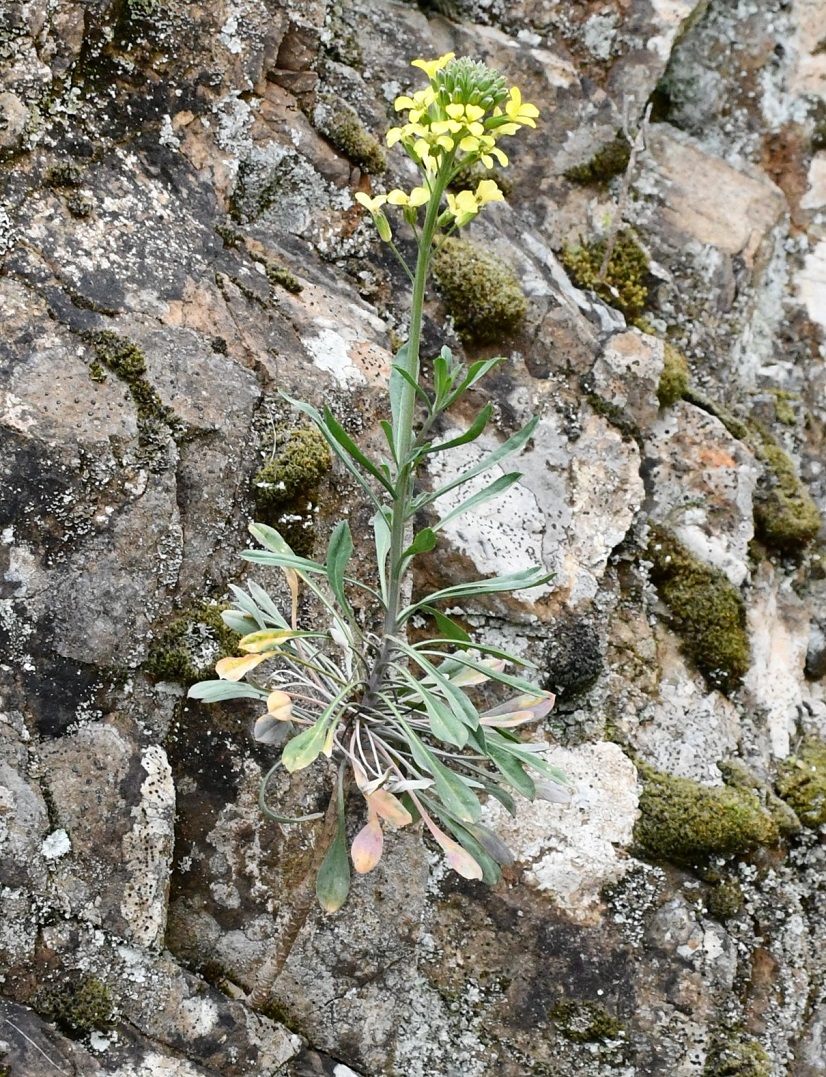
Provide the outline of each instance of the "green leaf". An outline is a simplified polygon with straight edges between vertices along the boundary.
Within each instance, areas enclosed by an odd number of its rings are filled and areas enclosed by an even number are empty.
[[[420,509],[456,487],[462,485],[474,477],[487,471],[501,460],[520,451],[530,439],[539,421],[539,417],[535,416],[529,423],[494,450],[486,455],[470,468],[440,488],[422,495],[416,499],[415,508]]]
[[[419,767],[429,772],[433,778],[436,791],[442,803],[462,821],[475,822],[481,817],[481,807],[478,800],[461,778],[440,762],[429,750],[409,725],[403,721],[403,727],[407,736],[414,759]]]
[[[188,698],[198,699],[207,702],[216,702],[238,698],[251,698],[267,700],[268,696],[267,692],[244,681],[232,682],[224,680],[209,680],[198,682],[190,687],[187,694]]]
[[[452,619],[433,607],[423,605],[422,610],[434,618],[436,622],[437,628],[441,636],[446,639],[471,644],[473,642],[469,634],[459,625]]]
[[[410,546],[403,552],[400,562],[404,563],[405,559],[411,558],[419,554],[429,552],[436,546],[437,540],[435,532],[429,527],[425,527],[415,535],[414,539]]]
[[[468,668],[478,672],[488,678],[515,688],[521,692],[528,692],[538,695],[542,694],[537,686],[522,678],[491,668],[461,654],[453,654],[438,667],[439,672],[449,677],[461,667]],[[421,648],[420,653],[438,656],[441,652]],[[509,656],[504,656],[508,660]]]
[[[401,642],[399,647],[423,670],[426,679],[434,681],[455,714],[459,716],[469,728],[474,729],[479,726],[479,718],[477,710],[466,694],[459,688],[450,682],[439,669],[418,651]]]
[[[468,429],[460,435],[446,442],[428,446],[424,449],[424,453],[434,453],[444,451],[476,440],[484,431],[489,421],[492,411],[492,405],[487,403]]]
[[[394,436],[392,424],[386,420],[380,420],[380,425],[384,433],[389,448],[394,460],[398,463],[394,441]]]
[[[524,589],[539,586],[553,578],[554,574],[545,572],[537,566],[520,572],[493,577],[453,586],[430,594],[420,601],[406,608],[399,616],[398,623],[401,624],[416,611],[437,601],[448,599]]]
[[[246,614],[240,612],[236,610],[226,610],[221,613],[221,620],[231,629],[241,635],[245,635],[259,627],[259,622]]]
[[[423,684],[415,679],[410,673],[402,668],[400,671],[413,689],[421,698],[427,713],[431,730],[436,738],[446,743],[462,748],[468,743],[468,727],[456,717],[448,706]]]
[[[278,554],[286,554],[292,556],[296,556],[293,550],[276,529],[266,524],[254,522],[250,524],[248,530],[259,543],[266,548]]]
[[[448,811],[428,797],[423,794],[422,799],[426,805],[441,821],[444,825],[454,836],[465,850],[469,853],[482,869],[482,880],[489,885],[494,885],[501,880],[501,873],[499,865],[482,844],[471,831],[475,824],[468,823],[464,825],[459,821]]]
[[[248,616],[262,629],[267,628],[266,618],[249,595],[240,588],[235,585],[230,585],[230,590],[239,609]]]
[[[391,545],[392,538],[391,531],[384,508],[372,517],[371,521],[374,533],[374,538],[376,550],[376,560],[379,576],[382,600],[385,606],[387,605],[387,558]]]
[[[490,742],[490,738],[486,736],[487,746],[487,754],[496,767],[503,775],[511,786],[529,800],[534,800],[536,793],[534,782],[524,770],[521,764],[509,754]]]
[[[336,912],[344,905],[350,890],[350,864],[347,850],[343,795],[340,781],[337,792],[338,806],[338,821],[335,836],[323,860],[316,878],[316,895],[322,910],[329,914]]]
[[[433,363],[434,387],[436,398],[436,408],[443,411],[447,404],[448,395],[452,386],[453,378],[452,379],[453,358],[450,349],[444,346],[441,351],[440,355],[435,358]]]
[[[498,356],[486,360],[482,360],[472,363],[469,367],[465,377],[458,387],[454,390],[447,403],[447,407],[453,403],[483,377],[493,368],[505,360],[505,356]]]
[[[522,472],[512,472],[503,475],[487,486],[462,502],[433,525],[434,530],[439,530],[455,519],[474,508],[502,494],[522,478]]]
[[[286,628],[290,626],[265,590],[253,581],[249,581],[248,586],[250,594],[264,613],[277,625]]]
[[[347,521],[342,520],[335,527],[330,538],[327,554],[327,575],[331,588],[342,608],[350,614],[350,606],[344,590],[345,570],[354,549],[351,532]]]
[[[255,563],[261,563],[294,570],[301,576],[314,575],[326,575],[326,568],[315,561],[292,554],[280,554],[266,550],[243,550],[240,555],[243,559]]]
[[[296,400],[283,393],[279,393],[285,400],[298,410],[309,417],[315,424],[333,452],[339,458],[350,473],[356,480],[364,492],[377,509],[381,509],[381,503],[359,469],[326,427],[324,420],[315,408],[304,402]]]
[[[282,754],[282,763],[286,770],[292,773],[305,768],[313,763],[321,753],[324,747],[327,731],[327,722],[319,718],[313,726],[304,730],[292,738],[285,747]]]
[[[391,375],[394,372],[404,381],[410,385],[427,406],[429,415],[432,411],[432,408],[430,399],[426,392],[404,368],[395,364],[391,370]]]
[[[395,496],[395,489],[393,485],[379,467],[370,460],[360,449],[335,418],[329,408],[325,407],[323,421],[324,427],[337,444],[365,471],[378,481],[388,492],[391,496]]]

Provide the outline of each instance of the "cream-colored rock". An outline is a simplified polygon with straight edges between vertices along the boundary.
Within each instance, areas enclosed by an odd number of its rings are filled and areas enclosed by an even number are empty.
[[[545,757],[564,771],[575,791],[571,805],[561,806],[539,801],[528,803],[519,800],[516,818],[512,818],[499,803],[490,801],[485,807],[485,821],[496,830],[513,851],[518,861],[526,866],[526,882],[542,891],[569,916],[580,923],[594,923],[601,915],[600,892],[606,885],[621,879],[632,862],[621,851],[631,843],[639,796],[635,767],[618,746],[607,742],[599,742],[574,749],[552,748]]]
[[[826,330],[826,240],[821,240],[805,255],[803,267],[796,275],[795,282],[797,294],[805,307],[809,317],[814,322]]]
[[[684,241],[692,239],[703,245],[710,245],[729,255],[739,255],[750,268],[757,261],[767,236],[786,212],[786,201],[782,191],[763,173],[750,164],[736,168],[707,152],[696,139],[665,124],[652,125],[649,133],[647,162],[662,197],[662,223]]]
[[[656,393],[663,365],[664,350],[662,341],[655,337],[633,330],[612,335],[592,371],[594,389],[598,395],[612,404],[628,412],[644,431],[656,422],[659,409]]]
[[[748,545],[753,537],[752,496],[760,470],[756,460],[743,444],[732,436],[717,418],[685,402],[679,402],[662,413],[645,441],[651,496],[648,508],[653,519],[671,528],[683,544],[699,559],[721,569],[737,587],[749,576]]]
[[[807,176],[808,187],[800,202],[801,209],[819,209],[826,206],[826,152],[820,151],[813,156]]]

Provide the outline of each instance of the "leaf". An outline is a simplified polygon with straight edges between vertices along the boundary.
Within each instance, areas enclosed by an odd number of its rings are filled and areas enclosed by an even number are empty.
[[[466,664],[456,672],[451,674],[449,678],[452,684],[457,687],[464,688],[475,686],[486,682],[492,678],[494,673],[503,672],[505,664],[505,660],[497,658],[486,658],[473,665]]]
[[[446,588],[431,594],[401,612],[398,623],[402,623],[415,612],[424,606],[428,606],[437,601],[454,598],[525,589],[539,586],[553,578],[554,573],[547,573],[537,566],[533,568],[514,573],[479,580]]]
[[[461,778],[444,765],[431,753],[409,725],[405,721],[404,726],[414,759],[419,767],[428,771],[433,776],[436,792],[446,808],[462,821],[473,822],[477,821],[481,814],[481,807],[478,800]]]
[[[511,866],[514,862],[514,855],[510,849],[494,831],[480,823],[475,824],[466,824],[466,828],[470,835],[475,838],[491,857],[499,864],[503,866]]]
[[[461,748],[465,746],[468,740],[468,727],[458,719],[444,703],[420,681],[416,681],[406,670],[402,669],[402,673],[421,698],[427,713],[431,730],[436,738],[444,742]]]
[[[240,635],[244,635],[255,630],[258,626],[258,622],[246,614],[235,610],[226,610],[221,613],[221,620],[231,629]]]
[[[395,490],[393,485],[384,474],[359,448],[335,418],[329,408],[325,407],[324,411],[323,426],[338,445],[362,468],[382,485],[392,497],[395,496]]]
[[[257,719],[253,731],[254,739],[260,743],[271,745],[277,745],[283,742],[289,734],[289,728],[283,721],[268,713]]]
[[[320,718],[313,726],[304,730],[292,738],[285,747],[282,756],[282,764],[288,772],[292,773],[305,768],[314,762],[323,750],[327,733],[327,723]]]
[[[478,712],[470,699],[443,674],[441,669],[436,667],[419,651],[400,641],[400,649],[410,657],[422,670],[425,675],[425,680],[437,686],[455,714],[471,729],[477,728],[479,724]],[[415,682],[418,686],[421,682]]]
[[[354,549],[352,537],[349,525],[346,520],[342,520],[335,527],[330,538],[327,554],[327,575],[331,587],[342,608],[349,613],[350,606],[344,590],[344,576],[347,565]]]
[[[395,827],[401,828],[413,822],[413,817],[396,796],[384,789],[379,789],[365,797],[368,803],[381,818]]]
[[[429,552],[434,548],[437,542],[437,538],[433,530],[429,527],[425,527],[415,535],[414,540],[402,555],[401,561],[419,554]]]
[[[450,396],[447,406],[449,406],[489,372],[491,369],[505,360],[506,356],[498,356],[486,360],[482,360],[472,363],[468,368],[465,376],[463,380]]]
[[[373,870],[378,864],[381,858],[383,850],[383,833],[378,816],[368,800],[368,819],[366,825],[361,829],[352,842],[350,853],[354,868],[359,874],[365,874]]]
[[[343,800],[343,795],[339,784],[338,798],[339,802],[339,816],[335,836],[320,866],[316,880],[316,895],[322,910],[329,914],[336,912],[345,904],[350,888],[350,866],[346,842]]]
[[[295,638],[320,637],[322,633],[298,631],[287,628],[279,628],[254,632],[242,638],[238,644],[239,648],[251,654],[259,654],[279,649],[284,644]]]
[[[481,675],[483,681],[491,679],[517,689],[534,697],[539,693],[535,685],[521,677],[506,673],[498,664],[488,664],[498,660],[492,659],[486,659],[480,662],[465,654],[455,653],[445,660],[438,668],[440,673],[446,673],[450,676],[453,683],[457,683],[453,672],[456,667],[464,667]],[[419,647],[419,653],[434,655],[438,655],[442,652],[431,651],[425,647]],[[508,657],[504,661],[513,660]]]
[[[382,599],[386,607],[387,601],[387,572],[386,563],[392,540],[391,530],[383,510],[373,515],[371,522],[373,527],[376,552],[376,562],[378,567]]]
[[[535,782],[536,792],[536,797],[547,802],[565,805],[570,804],[572,797],[572,792],[567,788],[556,782],[543,779],[539,779]]]
[[[457,843],[450,838],[434,824],[430,829],[434,837],[442,848],[449,866],[461,876],[470,880],[482,880],[484,874],[481,866],[474,857]]]
[[[230,585],[230,589],[237,604],[240,610],[254,621],[262,630],[267,627],[265,617],[252,598],[244,591],[235,585]]]
[[[252,580],[250,580],[247,585],[251,595],[263,612],[280,627],[289,627],[288,623],[265,590]]]
[[[525,692],[498,705],[484,712],[483,718],[499,716],[506,716],[517,711],[531,711],[537,719],[544,717],[549,713],[555,702],[555,696],[549,692],[536,690],[531,692]]]
[[[425,453],[433,453],[445,451],[473,441],[479,438],[489,422],[492,411],[492,406],[489,402],[479,413],[469,428],[461,434],[449,441],[427,446]]]
[[[243,681],[237,683],[225,680],[210,680],[196,683],[190,687],[187,694],[188,698],[197,699],[207,702],[218,702],[238,698],[244,698],[267,699],[267,692]]]
[[[215,669],[221,679],[231,681],[238,681],[259,664],[271,656],[267,654],[251,654],[240,657],[227,657],[219,660],[215,665]]]
[[[520,763],[510,755],[488,741],[487,746],[487,754],[496,767],[503,775],[511,786],[529,800],[534,800],[536,793],[535,785],[532,778],[527,774]]]
[[[477,475],[484,473],[501,460],[520,451],[529,440],[539,421],[539,417],[535,416],[529,423],[463,473],[438,489],[424,494],[417,498],[415,504],[416,511],[420,509],[456,487],[462,485]]]
[[[294,551],[275,528],[265,524],[253,522],[248,529],[251,534],[261,545],[275,553],[295,556]]]
[[[434,530],[439,530],[455,519],[467,512],[502,494],[522,478],[522,472],[512,472],[503,475],[487,486],[462,502],[433,525]]]
[[[423,606],[422,610],[434,618],[438,630],[441,636],[448,640],[454,640],[469,643],[473,643],[470,635],[453,620],[434,607]]]
[[[386,420],[380,420],[379,424],[383,431],[389,448],[394,460],[398,463],[394,441],[393,430],[391,423]]]

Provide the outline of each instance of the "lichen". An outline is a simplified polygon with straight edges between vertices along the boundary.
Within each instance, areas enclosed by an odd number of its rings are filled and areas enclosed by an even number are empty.
[[[780,796],[792,809],[805,826],[813,828],[826,824],[826,743],[812,738],[804,742],[797,754],[781,765],[777,780],[777,789]]]
[[[713,687],[728,692],[738,687],[749,667],[749,643],[746,628],[745,604],[739,592],[721,571],[704,564],[688,552],[667,529],[658,525],[651,525],[647,558],[652,562],[651,575],[659,596],[669,609],[672,625],[681,637],[684,651]]]
[[[275,527],[296,552],[307,553],[312,549],[315,535],[315,522],[312,510],[312,498],[323,477],[330,471],[332,464],[330,452],[322,435],[316,429],[295,429],[281,436],[275,455],[259,469],[252,482],[257,516],[262,522]]]
[[[616,175],[622,173],[627,169],[630,158],[631,148],[627,139],[621,132],[616,135],[614,139],[599,149],[589,161],[569,168],[564,174],[567,179],[581,184],[604,183]]]
[[[114,1013],[113,1003],[108,987],[98,979],[88,975],[75,982],[46,990],[42,1000],[42,1008],[66,1034],[75,1038],[93,1030],[104,1030],[111,1027]]]
[[[603,279],[599,277],[606,246],[605,240],[589,244],[567,247],[562,254],[562,262],[576,284],[581,288],[592,290],[607,303],[621,311],[632,325],[640,320],[648,302],[649,292],[645,281],[649,268],[648,258],[629,230],[621,230],[616,238],[616,242]]]
[[[87,219],[92,213],[94,208],[94,204],[91,199],[77,192],[73,192],[66,200],[66,205],[71,215],[78,219]]]
[[[504,339],[519,326],[527,310],[527,303],[522,286],[511,268],[503,261],[484,247],[463,239],[451,238],[442,243],[433,259],[433,274],[443,298],[448,314],[452,316],[457,331],[465,342],[490,343]]]
[[[768,546],[784,552],[798,552],[817,537],[821,523],[819,511],[810,494],[796,473],[791,458],[764,432],[756,453],[765,466],[765,472],[754,495],[754,517],[756,537]]]
[[[223,607],[204,602],[178,615],[173,622],[164,628],[151,646],[148,657],[143,667],[146,672],[159,680],[176,681],[186,686],[213,675],[215,663],[218,659],[236,654],[239,635],[227,626],[221,618]]]
[[[729,858],[747,853],[762,845],[776,845],[780,837],[777,826],[754,792],[728,787],[713,787],[685,778],[671,776],[647,766],[641,766],[642,791],[639,804],[639,816],[634,828],[634,840],[643,852],[651,858],[690,867],[702,867],[715,857]]]
[[[708,1053],[702,1077],[771,1077],[772,1071],[771,1061],[765,1050],[757,1040],[740,1029],[727,1029],[716,1036]]]
[[[328,98],[320,103],[314,114],[315,123],[321,133],[343,154],[364,172],[375,175],[385,172],[387,168],[387,159],[379,141],[364,127],[353,108],[334,98]]]
[[[215,230],[221,239],[224,247],[229,249],[233,249],[239,246],[243,241],[243,235],[238,231],[227,224],[220,224],[215,226]]]
[[[688,363],[684,355],[668,343],[664,344],[664,363],[657,391],[657,397],[661,408],[671,407],[684,396],[689,387],[690,375]]]
[[[623,1026],[616,1018],[600,1005],[590,1001],[585,1001],[562,999],[551,1008],[548,1015],[555,1023],[558,1030],[565,1038],[574,1043],[591,1043],[603,1040],[615,1039],[623,1035]]]

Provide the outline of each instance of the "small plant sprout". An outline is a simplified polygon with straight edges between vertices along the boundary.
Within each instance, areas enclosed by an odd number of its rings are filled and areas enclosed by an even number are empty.
[[[280,758],[261,783],[260,804],[264,814],[283,825],[325,819],[310,869],[320,907],[331,913],[347,899],[351,872],[369,873],[381,860],[386,831],[421,821],[455,872],[493,884],[513,856],[482,820],[481,798],[494,797],[513,813],[513,793],[565,803],[569,798],[564,775],[542,756],[548,745],[521,740],[520,728],[543,719],[555,700],[513,669],[532,665],[497,648],[476,641],[443,609],[467,599],[539,586],[551,578],[541,567],[445,587],[421,598],[409,598],[411,565],[434,549],[445,525],[510,488],[522,475],[508,470],[438,519],[434,514],[438,499],[520,453],[536,428],[536,418],[439,489],[425,490],[416,484],[417,474],[433,456],[477,440],[490,422],[492,407],[487,403],[463,433],[440,441],[435,433],[439,419],[502,358],[462,364],[444,347],[434,361],[432,390],[419,384],[419,354],[425,286],[434,252],[445,238],[503,195],[493,180],[481,180],[474,191],[447,192],[458,170],[474,163],[508,165],[499,140],[535,123],[539,111],[486,65],[449,54],[432,61],[413,61],[429,79],[427,87],[394,102],[408,121],[387,133],[388,146],[400,145],[421,171],[421,182],[411,190],[356,196],[372,217],[381,240],[395,247],[385,207],[398,207],[419,243],[416,265],[406,268],[412,282],[411,334],[394,359],[389,382],[389,419],[382,422],[387,455],[375,459],[361,450],[329,410],[289,400],[315,426],[373,508],[374,573],[362,579],[351,567],[355,543],[344,519],[332,530],[324,562],[298,555],[275,529],[257,522],[249,529],[261,548],[243,551],[245,560],[282,569],[292,598],[286,616],[258,584],[232,588],[236,607],[222,614],[228,626],[241,634],[240,656],[220,659],[217,679],[194,684],[188,695],[207,702],[250,697],[265,711],[255,724],[255,737],[265,744],[284,745]],[[334,785],[327,812],[296,818],[279,813],[270,803],[270,783],[279,767],[292,774],[319,762],[329,770]],[[305,631],[298,626],[299,589],[311,591],[323,613],[324,629]],[[347,849],[345,810],[348,795],[357,791],[363,802],[363,823]],[[482,710],[474,691],[482,684],[502,686],[505,701]],[[432,625],[430,634],[411,642],[407,631],[414,617]],[[413,530],[426,512],[431,523]]]

